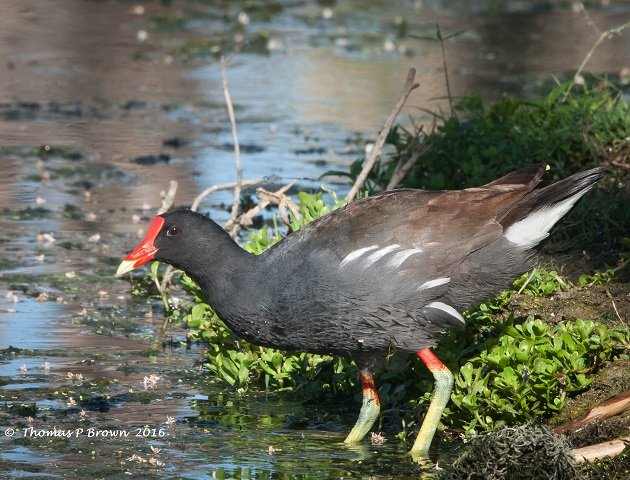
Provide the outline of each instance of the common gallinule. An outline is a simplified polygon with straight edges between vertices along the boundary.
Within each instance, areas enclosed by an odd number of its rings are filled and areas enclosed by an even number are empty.
[[[358,365],[363,392],[363,402],[359,418],[344,442],[357,443],[366,435],[379,414],[379,401],[373,378],[375,367],[393,350],[415,352],[435,377],[435,393],[411,453],[415,458],[426,456],[453,384],[453,375],[430,350],[443,330],[466,323],[461,312],[508,287],[514,279],[535,264],[535,247],[604,173],[602,167],[586,171],[536,190],[545,170],[543,166],[531,166],[509,174],[482,187],[453,191],[394,190],[353,202],[303,227],[257,257],[244,251],[213,221],[190,210],[178,210],[154,217],[144,240],[122,261],[116,275],[124,274],[148,261],[159,260],[184,270],[201,286],[211,307],[236,334],[255,344],[281,349],[333,354],[350,354]]]

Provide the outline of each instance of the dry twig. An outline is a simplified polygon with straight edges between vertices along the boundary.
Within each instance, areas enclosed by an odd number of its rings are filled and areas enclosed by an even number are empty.
[[[443,38],[439,22],[436,26],[436,34],[437,38],[440,43],[443,65],[444,72],[447,92],[451,116],[455,117],[456,115],[453,103],[448,72],[446,57],[445,46],[444,44],[446,39],[451,37]]]
[[[584,6],[580,1],[579,6],[585,17],[587,23],[599,36],[587,54],[578,68],[569,86],[563,96],[563,102],[568,97],[573,87],[579,80],[582,72],[588,62],[601,43],[611,38],[615,35],[621,35],[622,31],[630,27],[630,22],[621,25],[607,30],[603,32],[598,28],[588,13]]]
[[[630,409],[630,391],[625,391],[602,402],[590,410],[588,414],[582,417],[558,426],[553,429],[555,433],[561,434],[573,431],[579,431],[589,425],[623,413]]]
[[[234,221],[230,219],[224,226],[232,237],[236,236],[242,228],[251,225],[254,217],[268,206],[275,203],[282,206],[282,202],[289,207],[296,216],[301,216],[297,207],[289,197],[284,194],[291,188],[295,182],[291,182],[274,192],[270,192],[259,187],[256,192],[261,201],[257,205],[241,215]],[[282,215],[282,207],[281,209],[281,217]]]
[[[258,188],[256,193],[257,193],[258,198],[269,203],[278,205],[281,219],[281,220],[288,228],[290,225],[290,221],[286,212],[287,208],[292,212],[295,217],[300,218],[301,216],[299,208],[295,202],[283,192],[289,189],[293,183],[287,185],[285,190],[281,189],[275,192],[270,192],[262,188]]]
[[[419,87],[419,83],[415,83],[415,78],[416,70],[412,67],[409,71],[400,97],[392,112],[385,123],[383,128],[379,134],[373,147],[368,154],[362,169],[354,184],[345,198],[346,202],[352,201],[355,197],[357,193],[363,186],[373,166],[381,153],[388,134],[411,92],[413,90]]]
[[[386,190],[395,189],[409,171],[422,155],[428,151],[429,147],[427,144],[420,141],[420,137],[423,128],[421,125],[416,131],[413,139],[405,150],[401,153],[397,164],[387,185]]]
[[[196,212],[202,200],[209,195],[218,191],[235,189],[237,185],[237,182],[230,182],[232,183],[221,184],[215,185],[207,188],[198,195],[194,200],[190,208]],[[256,179],[254,180],[244,180],[240,182],[240,187],[251,187],[260,185],[264,183],[269,180],[261,179]]]
[[[170,182],[168,191],[165,194],[160,207],[157,212],[158,215],[162,214],[169,210],[172,206],[174,202],[174,198],[177,190],[178,184],[176,180],[171,180]]]
[[[236,183],[234,189],[234,199],[230,219],[236,219],[240,204],[241,189],[243,181],[243,173],[240,158],[240,149],[233,106],[229,89],[226,71],[228,61],[223,56],[221,59],[221,71],[223,90],[229,117],[231,128],[234,147],[236,175]]]
[[[606,458],[611,458],[620,455],[630,443],[630,437],[625,437],[619,439],[571,450],[578,463],[588,462],[592,462],[595,460]]]

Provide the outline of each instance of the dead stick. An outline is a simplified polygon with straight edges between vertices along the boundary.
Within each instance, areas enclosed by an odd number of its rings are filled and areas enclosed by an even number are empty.
[[[419,142],[416,137],[409,147],[402,153],[398,163],[395,168],[391,178],[387,185],[386,190],[389,190],[397,187],[398,185],[421,156],[425,154],[430,148],[428,144]],[[411,149],[414,152],[410,153]]]
[[[169,189],[165,194],[160,207],[157,213],[159,215],[169,210],[173,205],[178,185],[177,181],[171,180],[169,185]],[[168,311],[169,309],[165,299],[167,286],[171,279],[175,271],[171,265],[168,265],[163,275],[161,284],[156,277],[154,280],[156,285],[165,303],[166,310]],[[168,320],[168,316],[166,316],[162,327],[162,331],[165,331]]]
[[[609,441],[572,450],[573,455],[578,463],[591,462],[598,459],[602,459],[607,457],[611,458],[621,454],[630,443],[630,437],[625,437],[615,440]]]
[[[207,188],[198,195],[194,200],[191,206],[191,210],[195,211],[198,209],[199,205],[204,198],[209,195],[218,191],[235,189],[238,183],[233,181],[232,183],[220,184],[212,186]],[[256,186],[261,184],[266,181],[263,179],[256,179],[254,180],[244,180],[240,182],[240,187],[247,187]]]
[[[553,429],[555,433],[560,434],[574,431],[578,431],[591,424],[620,414],[630,409],[630,391],[624,391],[600,403],[589,411],[587,415],[556,427]]]
[[[408,73],[401,95],[397,103],[378,136],[374,146],[368,154],[362,170],[351,189],[345,198],[346,202],[352,201],[367,179],[368,175],[376,161],[381,154],[385,142],[388,134],[411,92],[413,90],[419,87],[419,83],[415,83],[415,78],[416,70],[412,67]]]
[[[163,200],[162,198],[162,203],[157,213],[159,215],[169,210],[172,206],[174,202],[174,198],[177,190],[178,185],[177,181],[171,180],[170,182],[168,191],[165,194]]]
[[[236,184],[234,188],[234,200],[231,212],[231,219],[236,219],[240,204],[240,198],[243,173],[240,158],[240,149],[233,106],[229,89],[226,71],[227,63],[226,59],[222,56],[221,61],[221,70],[223,89],[231,127],[234,147],[236,174]]]
[[[290,224],[289,218],[286,212],[287,208],[291,211],[296,218],[301,218],[299,208],[293,200],[282,191],[270,192],[261,188],[257,188],[257,196],[262,200],[267,200],[270,202],[279,206],[281,220],[288,228]]]
[[[592,27],[595,32],[599,35],[597,39],[591,48],[587,53],[577,70],[572,80],[563,96],[562,100],[565,101],[574,86],[580,77],[583,70],[590,59],[601,43],[616,35],[621,35],[624,29],[630,28],[630,22],[614,27],[603,32],[598,28],[588,13],[582,2],[578,4],[585,16],[587,24]]]
[[[235,237],[240,231],[242,227],[250,225],[254,216],[264,209],[273,202],[272,200],[274,196],[282,195],[292,187],[295,182],[291,182],[273,193],[269,192],[269,196],[265,198],[257,205],[241,215],[235,220],[230,219],[223,227],[229,232],[230,236]],[[259,193],[257,190],[257,196]]]
[[[395,188],[405,176],[411,168],[417,161],[419,158],[427,149],[426,148],[421,151],[414,152],[407,160],[407,161],[397,166],[385,190],[390,190]]]

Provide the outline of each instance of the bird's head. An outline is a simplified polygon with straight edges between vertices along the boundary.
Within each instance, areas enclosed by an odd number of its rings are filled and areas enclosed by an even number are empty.
[[[182,263],[186,263],[187,257],[194,257],[203,246],[207,237],[204,227],[213,226],[219,227],[209,219],[189,210],[182,209],[156,216],[150,223],[145,237],[121,263],[115,275],[120,276],[150,261],[157,260],[182,268]]]

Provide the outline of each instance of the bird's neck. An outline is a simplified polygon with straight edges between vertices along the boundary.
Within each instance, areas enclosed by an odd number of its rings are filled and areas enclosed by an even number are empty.
[[[204,236],[209,242],[205,245],[201,244],[195,254],[187,258],[187,265],[177,265],[182,269],[202,288],[207,302],[225,323],[238,335],[247,339],[252,338],[257,306],[252,299],[258,291],[256,285],[261,262],[258,257],[245,251],[224,232],[220,227],[216,226],[217,230],[209,232]]]

